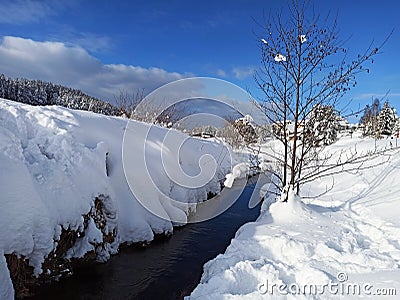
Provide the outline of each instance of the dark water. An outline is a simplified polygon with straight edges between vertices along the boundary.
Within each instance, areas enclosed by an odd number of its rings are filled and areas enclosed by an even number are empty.
[[[112,257],[106,264],[94,264],[74,269],[74,276],[42,288],[34,299],[180,299],[191,292],[199,282],[203,269],[204,263],[224,252],[239,227],[245,223],[255,220],[259,216],[260,204],[250,210],[248,206],[250,197],[254,189],[255,183],[246,186],[238,200],[224,213],[210,220],[199,223],[189,224],[181,228],[174,230],[174,234],[169,238],[152,242],[149,247],[141,249],[132,247],[122,249],[118,255]]]

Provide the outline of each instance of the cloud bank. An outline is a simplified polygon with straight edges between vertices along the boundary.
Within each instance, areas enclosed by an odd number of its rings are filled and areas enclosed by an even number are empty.
[[[146,68],[138,66],[115,64],[104,64],[81,47],[77,46],[72,46],[59,42],[41,42],[19,37],[5,36],[0,43],[0,72],[8,76],[42,80],[60,84],[79,89],[93,96],[112,101],[121,91],[134,91],[138,89],[144,89],[145,93],[150,92],[166,83],[189,76],[191,74],[183,74],[175,72],[169,72],[163,69],[154,67]]]

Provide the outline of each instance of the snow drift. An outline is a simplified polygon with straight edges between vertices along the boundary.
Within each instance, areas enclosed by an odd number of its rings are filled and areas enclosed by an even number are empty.
[[[355,172],[338,174],[318,180],[303,188],[303,200],[291,193],[287,202],[279,202],[264,201],[260,216],[256,222],[246,224],[240,228],[225,253],[218,256],[204,265],[204,271],[200,283],[187,299],[330,299],[356,297],[365,297],[372,299],[384,294],[385,299],[397,299],[400,292],[400,222],[398,216],[400,188],[398,181],[400,174],[400,154],[397,150],[370,162],[379,166]],[[325,149],[333,155],[334,161],[342,150],[347,151],[356,145],[359,151],[374,149],[375,140],[345,137]],[[389,147],[395,142],[389,139],[377,140],[377,147]],[[334,183],[334,189],[316,198],[307,198],[308,195],[319,195]]]
[[[62,259],[80,258],[93,253],[99,261],[104,261],[117,250],[120,243],[132,243],[152,240],[155,234],[172,232],[175,219],[179,216],[180,223],[184,223],[189,213],[195,210],[196,203],[207,199],[208,193],[219,193],[220,182],[231,169],[230,155],[225,145],[219,142],[190,138],[178,131],[172,134],[184,143],[177,154],[171,151],[176,145],[168,144],[166,137],[172,130],[153,127],[149,130],[150,125],[134,121],[135,131],[126,133],[134,135],[129,146],[131,156],[139,155],[138,147],[146,146],[147,171],[131,164],[126,172],[136,174],[133,184],[137,190],[152,196],[151,202],[162,213],[162,217],[154,215],[145,208],[132,193],[126,179],[122,159],[123,136],[128,123],[126,119],[105,116],[53,106],[35,107],[1,99],[0,104],[0,264],[0,299],[7,299],[13,296],[6,262],[11,256],[23,260],[36,276],[55,273],[49,265],[49,256],[63,255]],[[199,171],[199,161],[206,154],[214,158],[215,172],[206,184],[193,188],[182,186],[167,176],[164,166],[177,161],[181,169],[194,178]],[[148,186],[141,175],[146,172],[150,173],[156,185]],[[147,132],[145,141],[141,140],[142,132]],[[67,238],[70,244],[63,243],[63,237]],[[69,271],[66,266],[63,271]]]

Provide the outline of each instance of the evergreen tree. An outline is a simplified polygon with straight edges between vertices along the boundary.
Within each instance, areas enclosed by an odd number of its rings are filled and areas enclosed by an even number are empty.
[[[378,117],[377,135],[380,137],[383,135],[385,135],[389,136],[393,134],[395,129],[396,124],[398,119],[396,112],[394,108],[389,106],[389,101],[386,101],[383,108],[379,114]]]
[[[304,131],[303,135],[304,135],[303,139],[310,145],[316,147],[331,144],[337,140],[337,136],[339,128],[339,124],[337,115],[336,115],[333,107],[329,105],[318,105],[320,104],[314,106],[310,112],[308,120],[306,122]]]
[[[393,134],[397,137],[395,138],[399,138],[400,136],[399,137],[400,133],[400,118],[398,117],[397,117],[395,125],[393,130]]]
[[[243,138],[245,144],[248,144],[257,142],[258,138],[257,134],[255,129],[254,122],[250,115],[247,115],[243,117],[236,120],[233,124],[234,127],[237,131]]]

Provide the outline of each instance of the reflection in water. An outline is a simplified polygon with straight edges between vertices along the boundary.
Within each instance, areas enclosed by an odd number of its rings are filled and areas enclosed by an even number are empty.
[[[224,252],[239,227],[244,223],[255,220],[259,214],[259,205],[249,210],[249,200],[254,188],[254,184],[246,187],[238,200],[224,213],[215,218],[204,222],[189,224],[181,228],[175,229],[174,234],[170,238],[153,242],[148,248],[138,249],[133,247],[124,249],[117,255],[112,257],[106,264],[99,264],[87,265],[76,269],[73,276],[47,287],[42,287],[35,299],[179,299],[191,292],[200,280],[203,265],[209,260]]]

